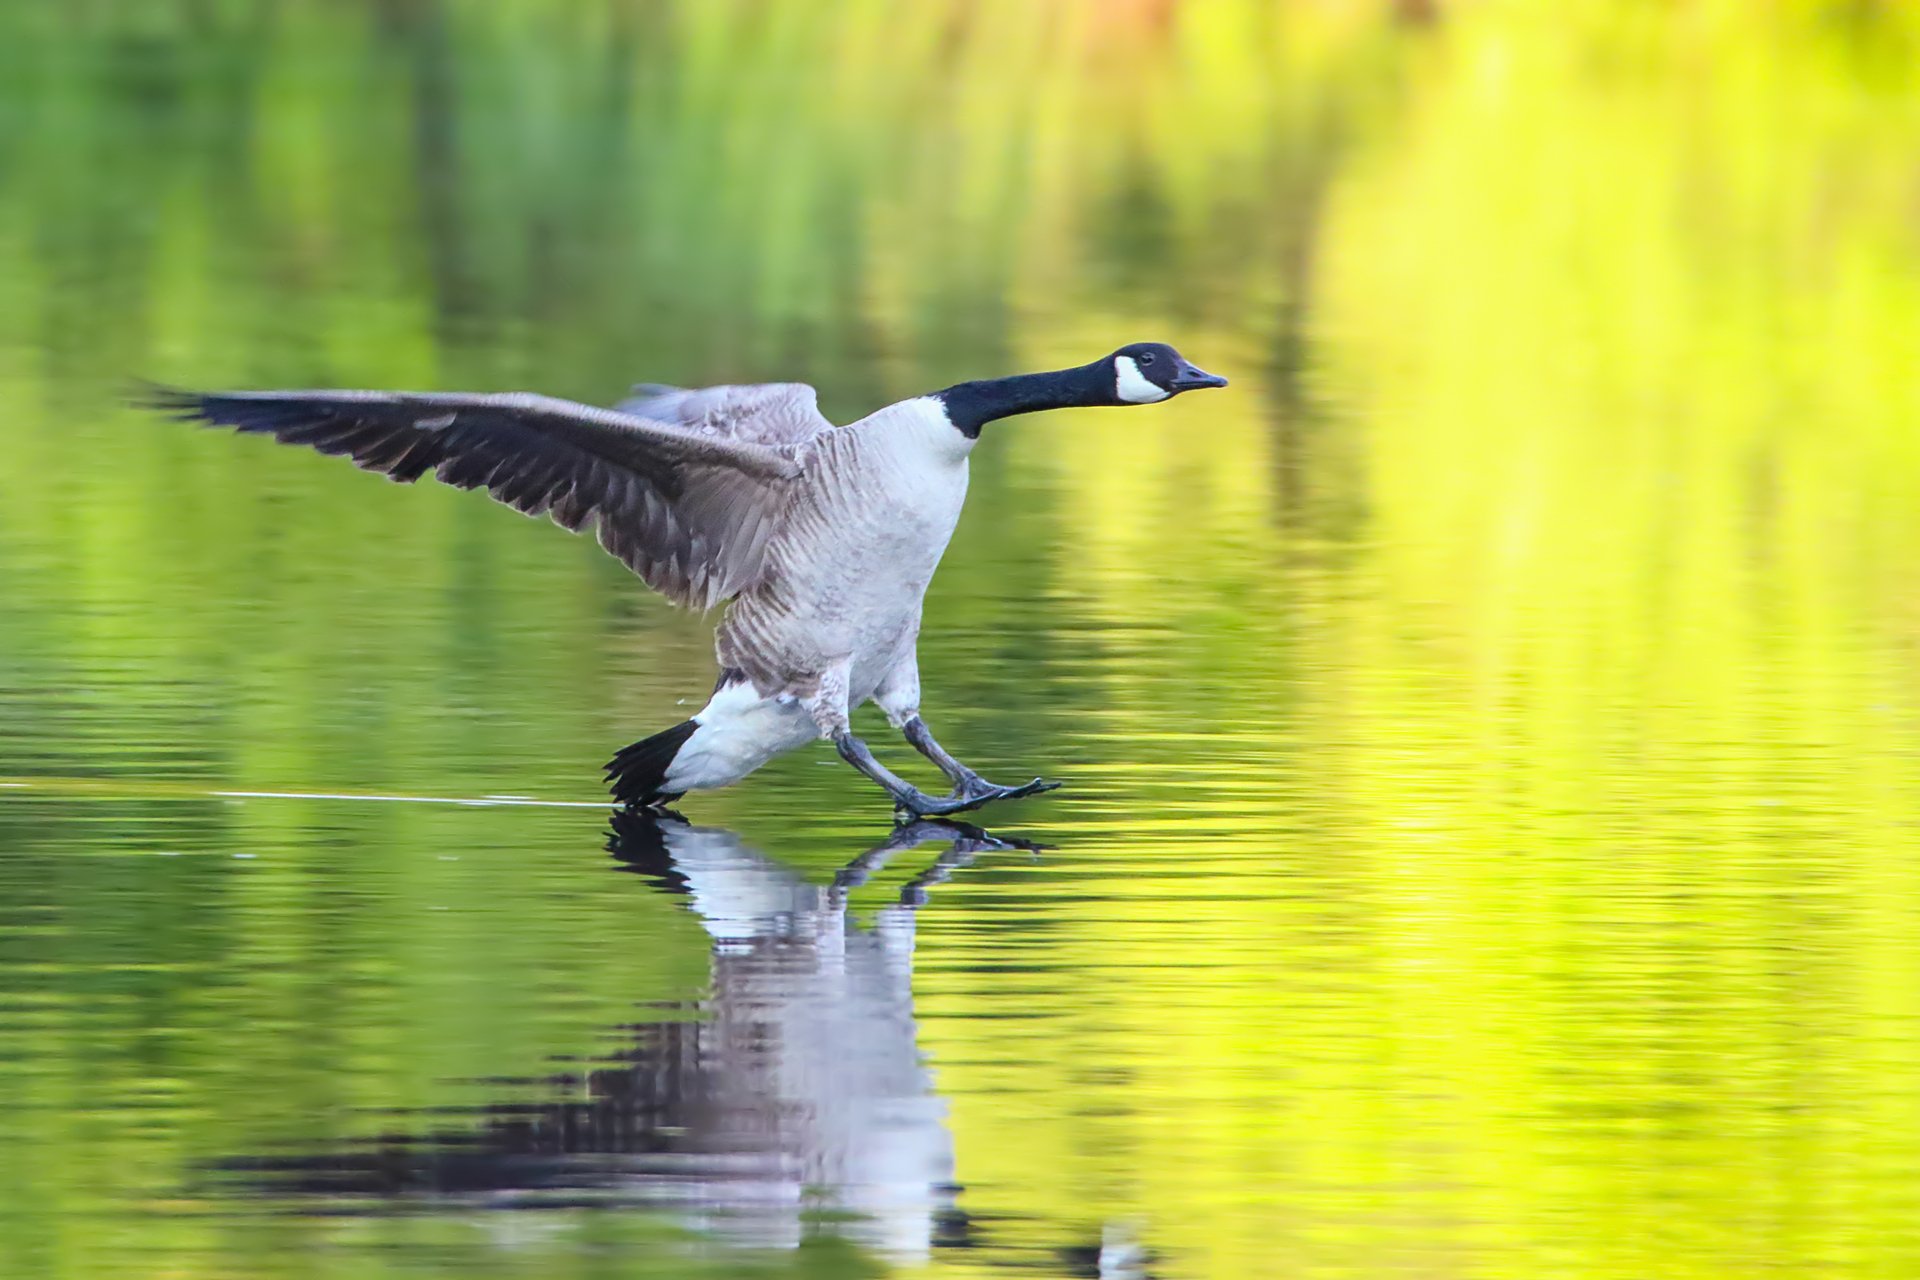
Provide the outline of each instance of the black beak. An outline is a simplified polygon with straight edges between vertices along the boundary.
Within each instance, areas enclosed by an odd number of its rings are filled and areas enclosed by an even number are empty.
[[[1187,362],[1182,361],[1170,385],[1170,390],[1177,393],[1195,389],[1224,387],[1229,385],[1226,378],[1206,372]]]

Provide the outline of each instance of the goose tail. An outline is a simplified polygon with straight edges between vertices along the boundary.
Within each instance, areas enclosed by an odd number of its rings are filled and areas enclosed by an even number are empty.
[[[690,719],[623,748],[606,765],[607,782],[617,804],[624,808],[659,808],[678,798],[685,790],[670,790],[667,785],[667,775],[676,758],[700,725]]]

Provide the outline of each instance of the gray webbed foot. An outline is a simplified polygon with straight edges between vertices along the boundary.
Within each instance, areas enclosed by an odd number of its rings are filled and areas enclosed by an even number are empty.
[[[896,799],[896,818],[929,818],[971,810],[995,801],[1020,798],[1056,789],[1062,783],[1036,778],[1026,784],[1010,787],[992,783],[975,775],[963,781],[949,797],[934,797],[915,791]]]
[[[934,756],[956,784],[954,792],[946,797],[930,796],[895,775],[876,760],[867,744],[844,729],[834,737],[835,746],[842,758],[881,787],[894,799],[896,822],[911,818],[935,818],[976,808],[996,800],[1019,798],[1054,789],[1062,784],[1037,778],[1022,786],[1008,787],[989,782],[941,752]]]

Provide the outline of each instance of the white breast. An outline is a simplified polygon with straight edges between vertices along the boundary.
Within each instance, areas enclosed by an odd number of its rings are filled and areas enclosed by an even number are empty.
[[[796,675],[820,672],[839,662],[852,661],[854,698],[864,698],[917,632],[922,597],[956,526],[967,488],[967,457],[974,443],[952,426],[938,400],[924,398],[898,403],[821,439],[809,463],[808,488],[771,551],[770,589],[743,599],[732,609],[722,640],[722,660],[751,671],[781,670]]]

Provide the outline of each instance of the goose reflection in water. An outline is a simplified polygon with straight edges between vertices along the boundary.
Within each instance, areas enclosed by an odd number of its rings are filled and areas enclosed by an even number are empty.
[[[710,994],[670,1019],[621,1028],[633,1043],[575,1082],[582,1098],[474,1107],[471,1129],[388,1135],[326,1153],[247,1158],[223,1166],[280,1193],[344,1196],[418,1195],[487,1196],[491,1204],[662,1204],[725,1239],[760,1246],[796,1245],[820,1210],[848,1215],[834,1230],[899,1259],[923,1258],[937,1245],[966,1243],[966,1222],[954,1204],[954,1151],[942,1101],[918,1049],[911,986],[916,911],[936,884],[987,850],[1037,847],[952,821],[921,820],[852,860],[825,886],[813,885],[728,831],[635,811],[616,814],[609,848],[622,865],[662,891],[682,894],[712,939]],[[850,918],[847,895],[898,853],[935,841],[952,844],[865,925]]]

